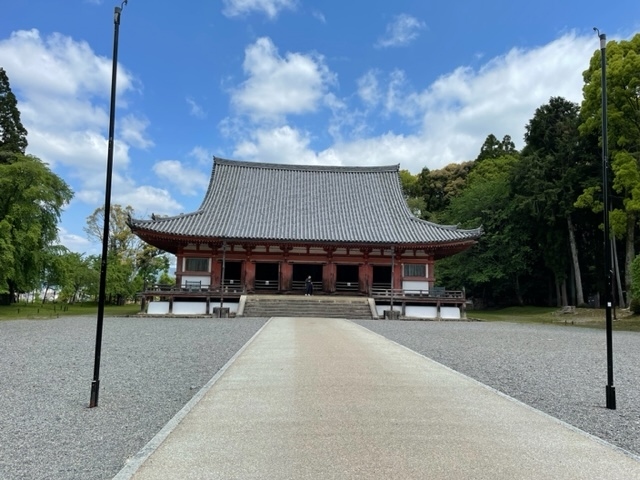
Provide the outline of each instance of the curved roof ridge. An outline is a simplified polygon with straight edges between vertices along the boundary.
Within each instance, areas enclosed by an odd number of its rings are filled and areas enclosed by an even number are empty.
[[[431,226],[443,229],[452,230],[462,231],[467,232],[481,232],[483,227],[479,227],[470,229],[465,229],[459,228],[459,225],[446,225],[438,224],[434,222],[422,219],[412,214],[413,216],[412,220],[421,223],[427,224]]]
[[[400,170],[400,164],[373,166],[340,166],[318,165],[287,164],[264,162],[257,162],[237,160],[225,159],[213,156],[214,165],[222,165],[238,167],[259,168],[275,170],[310,171],[324,171],[347,172],[351,171],[356,172],[395,172]]]
[[[200,215],[204,212],[201,208],[193,212],[183,213],[172,215],[168,215],[166,216],[152,213],[150,219],[138,219],[131,217],[130,220],[136,223],[157,223],[165,221],[170,221],[176,219]]]

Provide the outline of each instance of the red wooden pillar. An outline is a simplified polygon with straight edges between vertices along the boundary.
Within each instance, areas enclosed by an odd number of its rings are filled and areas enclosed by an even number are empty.
[[[373,269],[371,265],[367,263],[359,265],[359,292],[369,294],[372,285],[373,273]]]
[[[336,264],[332,263],[327,263],[323,265],[323,271],[322,275],[323,287],[324,292],[331,293],[335,292],[336,288],[336,280],[337,268]]]
[[[176,285],[177,287],[181,287],[182,283],[183,259],[184,258],[182,254],[183,253],[179,251],[177,256],[176,271]]]
[[[211,274],[211,287],[212,289],[220,287],[222,272],[222,264],[221,259],[216,257],[212,257]]]
[[[402,269],[403,269],[401,261],[401,255],[396,254],[394,261],[394,265],[392,283],[392,289],[402,289]]]
[[[287,262],[288,261],[284,261],[280,263],[280,291],[290,291],[292,286],[293,265]]]
[[[243,268],[244,272],[243,277],[243,284],[246,291],[253,291],[255,284],[255,263],[246,259],[243,263]]]
[[[432,254],[428,259],[427,262],[427,280],[430,289],[434,287],[436,283],[435,270],[435,264],[434,259]]]

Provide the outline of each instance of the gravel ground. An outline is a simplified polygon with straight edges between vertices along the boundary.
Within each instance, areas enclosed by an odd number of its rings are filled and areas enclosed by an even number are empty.
[[[51,320],[0,321],[0,480],[28,479],[111,479],[129,458],[139,451],[190,399],[264,323],[265,319],[178,319],[106,318],[104,327],[99,408],[87,409],[93,369],[96,318],[67,318]],[[618,410],[605,409],[606,359],[604,331],[572,327],[473,322],[422,322],[377,320],[356,322],[405,346],[616,445],[640,455],[640,333],[614,332],[614,365]]]
[[[104,323],[101,365],[99,407],[88,409],[93,371],[96,323],[95,317],[69,317],[55,320],[0,321],[0,480],[31,479],[111,479],[122,467],[128,458],[137,453],[252,336],[264,323],[266,319],[177,319],[107,318]]]
[[[538,409],[633,453],[640,456],[640,332],[613,332],[613,345],[614,384],[616,389],[617,410],[606,409],[605,387],[607,383],[606,342],[605,331],[575,327],[504,323],[392,321],[373,320],[355,322],[423,355],[477,380]]]

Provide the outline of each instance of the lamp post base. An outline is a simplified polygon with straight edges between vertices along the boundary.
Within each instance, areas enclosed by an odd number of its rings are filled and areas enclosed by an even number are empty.
[[[98,405],[99,387],[99,380],[93,380],[91,386],[91,394],[90,399],[89,408],[93,408],[97,406]]]
[[[615,387],[607,384],[606,389],[606,408],[614,410],[616,409],[616,400]]]

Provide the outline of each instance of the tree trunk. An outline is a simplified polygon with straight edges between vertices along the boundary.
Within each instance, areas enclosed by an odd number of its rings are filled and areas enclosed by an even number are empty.
[[[612,264],[614,266],[616,287],[614,287],[614,291],[617,286],[618,294],[618,300],[619,298],[618,306],[622,308],[627,308],[627,301],[624,294],[623,287],[621,280],[619,263],[619,259],[617,251],[617,245],[614,238],[612,244],[612,250],[613,248],[612,257],[613,257]]]
[[[562,304],[562,298],[560,284],[558,277],[554,275],[555,286],[556,294],[556,306],[561,308]]]
[[[49,288],[49,285],[47,285],[44,291],[42,302],[42,305],[44,305],[46,301],[47,296]]]
[[[627,212],[627,225],[626,246],[625,269],[625,290],[627,293],[631,291],[631,264],[635,257],[635,250],[634,246],[635,238],[635,231],[636,215],[631,213]]]
[[[566,279],[563,279],[561,284],[562,304],[561,306],[564,307],[568,305],[567,290],[567,284]]]
[[[585,306],[581,276],[579,264],[577,247],[575,239],[575,233],[573,224],[570,215],[567,215],[567,221],[572,260],[575,278],[576,296],[576,302],[577,306]]]
[[[9,303],[11,304],[16,303],[16,287],[14,282],[10,280],[8,281],[9,291]]]
[[[524,305],[524,301],[522,295],[520,287],[519,278],[518,276],[515,276],[515,291],[519,307]]]

